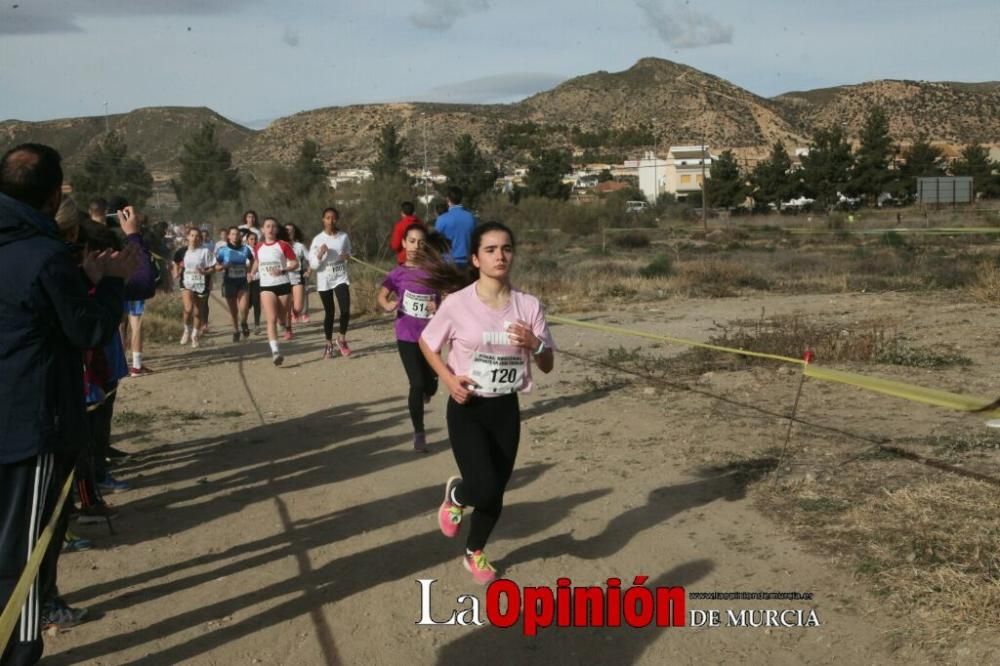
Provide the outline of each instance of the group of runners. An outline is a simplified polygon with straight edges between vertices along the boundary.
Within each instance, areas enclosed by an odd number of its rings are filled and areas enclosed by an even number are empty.
[[[325,358],[332,358],[334,345],[345,358],[351,354],[346,338],[350,320],[350,296],[347,264],[351,256],[351,244],[348,234],[337,228],[339,212],[331,206],[322,212],[323,231],[306,248],[302,231],[294,224],[281,225],[275,217],[265,217],[259,227],[257,213],[251,210],[244,213],[241,224],[225,229],[225,237],[212,247],[202,230],[191,226],[186,233],[186,246],[178,249],[174,256],[174,275],[181,288],[183,303],[182,323],[184,328],[180,343],[197,349],[208,325],[209,303],[213,277],[221,272],[222,292],[230,313],[233,343],[250,337],[249,316],[252,309],[255,335],[260,332],[260,315],[263,310],[267,336],[274,365],[281,365],[284,359],[279,345],[279,328],[283,330],[283,340],[294,339],[293,324],[311,322],[307,308],[307,281],[315,274],[318,293],[324,308]],[[337,307],[340,311],[338,334],[335,343],[333,335]]]
[[[404,201],[391,243],[399,264],[386,275],[376,298],[381,311],[395,315],[394,330],[399,357],[408,382],[407,401],[415,452],[428,452],[424,410],[442,383],[448,392],[446,417],[449,440],[460,475],[448,477],[436,519],[445,537],[456,538],[463,522],[469,523],[463,564],[477,582],[490,583],[497,571],[483,552],[502,511],[504,493],[516,461],[520,435],[519,393],[532,390],[532,365],[546,374],[554,368],[553,344],[539,299],[511,287],[511,272],[515,251],[514,235],[508,227],[496,222],[478,223],[460,206],[461,192],[449,191],[451,219],[442,214],[433,231],[415,217],[412,203]],[[322,212],[323,229],[306,248],[299,228],[266,216],[258,227],[256,212],[247,210],[239,226],[230,227],[215,248],[206,247],[204,234],[194,227],[187,232],[187,245],[175,257],[177,274],[183,290],[185,330],[181,342],[196,347],[207,318],[206,310],[212,277],[222,272],[222,292],[229,307],[234,343],[249,337],[248,311],[255,309],[255,330],[259,325],[258,306],[263,312],[274,365],[284,362],[279,345],[279,327],[283,328],[285,341],[293,338],[293,323],[307,322],[305,286],[313,274],[324,309],[325,359],[333,356],[335,347],[344,356],[351,354],[346,338],[350,317],[348,262],[351,257],[350,236],[338,227],[339,211],[331,207]],[[466,509],[475,509],[465,521]]]

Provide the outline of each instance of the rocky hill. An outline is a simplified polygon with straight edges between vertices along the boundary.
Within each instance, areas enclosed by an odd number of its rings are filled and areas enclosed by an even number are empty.
[[[886,109],[890,125],[890,133],[896,141],[907,143],[921,137],[950,144],[987,143],[1000,143],[1000,82],[971,83],[883,80],[854,85],[787,93],[774,99],[797,131],[809,134],[819,127],[843,126],[855,137],[863,125],[868,109],[879,103]]]
[[[771,144],[777,140],[795,143],[805,139],[780,114],[781,106],[720,78],[674,62],[653,58],[644,58],[626,71],[614,73],[600,72],[572,79],[551,90],[534,95],[519,104],[535,122],[565,124],[593,131],[601,127],[625,128],[643,124],[650,125],[660,145],[700,143],[703,135],[710,146],[751,147]]]
[[[358,167],[374,159],[376,140],[383,124],[394,123],[408,143],[412,168],[422,164],[425,144],[430,164],[436,164],[460,134],[470,133],[485,151],[498,151],[505,162],[519,162],[533,147],[554,146],[588,151],[588,155],[634,156],[655,145],[698,143],[704,138],[716,150],[732,148],[744,156],[765,153],[776,140],[790,147],[805,145],[816,128],[840,124],[856,137],[870,106],[880,102],[888,111],[894,140],[906,143],[919,136],[953,145],[975,142],[1000,144],[1000,82],[979,83],[884,81],[790,93],[767,100],[718,77],[666,60],[646,57],[624,72],[599,72],[578,77],[515,104],[479,105],[420,103],[371,104],[317,109],[281,118],[259,132],[240,126],[205,108],[149,108],[107,118],[111,129],[123,132],[131,150],[143,157],[151,170],[169,173],[177,169],[177,158],[183,141],[207,119],[218,123],[221,142],[233,152],[236,163],[250,171],[293,160],[302,141],[310,138],[319,144],[321,158],[331,167]],[[15,121],[0,122],[0,149],[28,139],[57,146],[72,168],[104,132],[105,118],[93,117],[30,123]]]
[[[217,134],[222,144],[231,150],[236,150],[255,134],[254,130],[243,127],[204,107],[153,107],[137,109],[125,114],[92,117],[70,118],[38,122],[10,120],[0,122],[0,148],[4,149],[25,142],[38,142],[53,146],[63,155],[67,167],[71,169],[81,164],[86,153],[100,141],[107,128],[123,134],[130,152],[143,158],[151,172],[175,172],[178,167],[177,160],[184,142],[207,120],[217,123]]]

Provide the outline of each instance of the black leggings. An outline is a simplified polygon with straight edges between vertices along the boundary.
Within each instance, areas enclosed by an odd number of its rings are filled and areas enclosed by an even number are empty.
[[[438,380],[416,342],[397,340],[397,346],[409,383],[408,405],[411,421],[415,432],[424,432],[424,399],[435,394],[438,387]]]
[[[110,392],[102,405],[94,411],[88,414],[91,430],[94,475],[98,481],[104,480],[108,474],[108,466],[107,459],[111,446],[111,436],[114,408],[117,392]]]
[[[461,505],[475,507],[466,544],[467,550],[474,551],[483,549],[502,511],[503,496],[514,466],[520,437],[520,414],[517,394],[510,394],[494,398],[473,398],[462,406],[450,398],[447,405],[447,424],[453,453],[463,481],[455,489],[455,497]]]
[[[253,311],[254,326],[259,327],[260,323],[261,305],[260,296],[261,290],[259,280],[255,280],[248,283],[249,301],[251,307]]]
[[[331,290],[319,292],[325,313],[324,322],[324,331],[327,341],[332,340],[334,319],[334,295],[336,295],[337,305],[340,309],[339,332],[341,336],[345,336],[348,328],[350,313],[350,293],[348,284],[339,284]]]

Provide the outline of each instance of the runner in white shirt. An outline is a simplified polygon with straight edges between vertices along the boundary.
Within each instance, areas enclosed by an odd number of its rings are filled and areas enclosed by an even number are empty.
[[[179,261],[175,262],[175,277],[181,282],[182,288],[183,309],[182,321],[184,332],[180,341],[182,345],[190,341],[192,348],[198,348],[202,329],[204,312],[203,303],[208,297],[208,275],[214,272],[216,261],[214,253],[202,244],[202,233],[196,228],[192,227],[187,230],[188,245]]]
[[[309,253],[310,264],[317,276],[317,289],[324,307],[324,333],[327,340],[323,358],[331,358],[333,349],[334,297],[340,310],[339,333],[337,339],[337,345],[340,352],[345,357],[350,355],[351,351],[347,344],[346,336],[350,315],[350,295],[347,265],[351,255],[351,244],[347,234],[337,229],[339,214],[337,210],[331,207],[324,210],[322,219],[324,230],[313,239]]]
[[[305,305],[307,297],[307,281],[311,274],[308,259],[308,249],[302,244],[303,235],[300,229],[295,225],[290,223],[285,225],[289,240],[299,264],[299,269],[289,274],[292,287],[292,305],[285,318],[286,334],[285,339],[292,339],[292,323],[309,323]]]
[[[278,240],[279,224],[274,218],[266,217],[262,229],[263,239],[257,244],[255,260],[251,270],[251,278],[259,275],[261,294],[261,302],[267,322],[267,334],[274,364],[279,367],[284,359],[280,352],[277,333],[279,321],[284,321],[286,312],[290,306],[291,288],[289,273],[298,270],[298,262],[291,246],[286,241]]]

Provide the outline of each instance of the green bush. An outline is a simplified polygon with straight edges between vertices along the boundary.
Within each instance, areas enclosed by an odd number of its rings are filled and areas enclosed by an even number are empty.
[[[673,263],[669,256],[660,254],[655,257],[655,258],[639,271],[639,275],[644,278],[669,277],[673,272]]]

